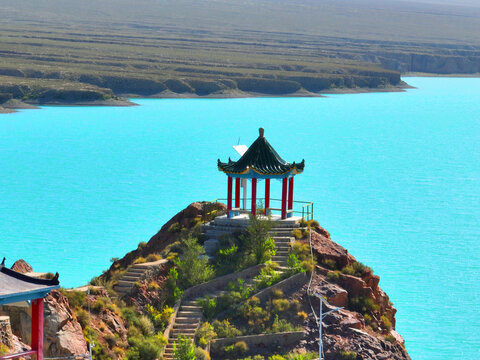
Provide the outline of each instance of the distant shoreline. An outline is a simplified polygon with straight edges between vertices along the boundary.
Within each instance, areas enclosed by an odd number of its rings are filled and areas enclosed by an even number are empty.
[[[430,77],[449,78],[480,78],[480,73],[472,74],[439,74],[415,72],[407,72],[409,73],[402,74],[402,78],[421,77]]]
[[[4,104],[0,105],[0,114],[14,113],[23,109],[40,109],[40,106],[137,106],[139,105],[127,99],[209,99],[230,99],[253,98],[267,98],[271,97],[282,98],[311,97],[327,97],[332,94],[357,94],[368,93],[391,92],[403,92],[407,89],[415,88],[405,83],[400,85],[381,88],[342,88],[330,89],[317,93],[309,92],[305,90],[298,91],[290,94],[271,94],[237,91],[239,90],[227,91],[205,95],[200,95],[193,93],[182,93],[164,92],[151,96],[139,96],[131,94],[124,94],[122,99],[103,100],[101,101],[58,102],[60,101],[45,102],[40,104],[35,102],[25,102],[15,99],[11,100]]]

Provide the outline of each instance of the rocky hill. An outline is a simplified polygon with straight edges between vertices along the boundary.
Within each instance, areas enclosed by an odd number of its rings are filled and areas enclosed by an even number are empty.
[[[115,260],[110,268],[88,286],[78,289],[55,291],[46,298],[46,356],[85,354],[88,341],[96,343],[93,351],[96,359],[154,359],[161,356],[170,359],[172,344],[165,344],[172,333],[185,334],[186,338],[178,338],[178,346],[191,347],[188,337],[195,340],[195,357],[201,359],[253,359],[258,360],[313,359],[318,349],[318,328],[311,309],[318,310],[318,299],[309,297],[307,291],[312,273],[310,291],[321,293],[331,305],[344,308],[328,315],[323,322],[326,359],[409,359],[402,337],[395,330],[395,309],[387,296],[379,286],[380,279],[371,269],[357,261],[348,251],[332,240],[328,232],[314,221],[306,222],[291,234],[295,241],[290,244],[287,265],[282,267],[264,260],[275,254],[273,247],[269,247],[268,224],[261,221],[252,223],[250,230],[221,237],[216,257],[212,260],[200,255],[203,251],[202,245],[206,239],[202,232],[202,222],[222,213],[225,208],[222,204],[212,207],[206,203],[193,203],[173,217],[157,234],[121,259]],[[10,311],[13,334],[24,341],[28,340],[23,315]],[[131,289],[121,297],[114,289],[139,265],[143,265]],[[250,252],[248,243],[263,236],[267,234],[261,245],[267,250],[259,265]],[[196,318],[192,334],[181,330],[184,315],[188,325]],[[27,264],[17,263],[16,270],[31,271]],[[310,253],[310,234],[314,257]]]

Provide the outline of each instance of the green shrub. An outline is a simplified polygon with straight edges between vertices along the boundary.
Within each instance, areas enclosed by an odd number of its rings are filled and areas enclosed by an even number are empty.
[[[285,359],[288,360],[311,360],[318,359],[318,353],[314,352],[301,353],[293,352],[284,356]]]
[[[362,276],[365,272],[370,271],[371,271],[371,269],[360,262],[354,262],[352,265],[353,269],[355,270],[355,274],[358,276]]]
[[[295,254],[298,257],[299,261],[303,261],[310,260],[311,262],[311,256],[310,247],[308,243],[305,243],[300,241],[296,241],[292,246],[291,249],[291,253]]]
[[[280,299],[284,297],[284,294],[282,290],[280,289],[273,289],[272,292],[272,297],[276,299]]]
[[[280,321],[277,314],[272,325],[271,330],[272,333],[283,332],[290,332],[294,330],[294,326],[285,319],[280,319]]]
[[[264,332],[271,318],[271,313],[260,307],[260,301],[257,297],[252,297],[244,302],[237,310],[237,316],[238,316],[246,321],[253,332],[258,333]]]
[[[337,265],[335,260],[331,259],[324,259],[321,261],[321,265],[326,268],[331,270],[335,270],[337,269]]]
[[[149,304],[148,303],[145,307],[146,312],[150,317],[156,329],[160,331],[163,331],[166,327],[169,322],[170,318],[174,311],[172,307],[166,306],[160,311]]]
[[[133,327],[137,327],[139,324],[139,319],[140,315],[139,314],[134,308],[130,307],[126,307],[121,309],[121,316],[125,321],[128,328]]]
[[[287,266],[292,269],[296,270],[300,269],[300,261],[298,257],[298,256],[293,253],[289,253],[287,260]]]
[[[366,313],[374,311],[378,309],[378,307],[371,298],[364,296],[361,296],[357,297],[353,297],[349,298],[349,307],[353,310],[362,313]]]
[[[144,249],[147,245],[147,243],[143,241],[138,244],[138,249]]]
[[[179,336],[176,342],[174,342],[173,347],[173,359],[176,360],[194,360],[196,359],[195,354],[195,349],[193,343],[189,338],[185,337]]]
[[[348,275],[355,275],[355,271],[352,266],[344,266],[346,267],[342,268],[341,272]]]
[[[337,270],[333,271],[329,271],[327,274],[327,279],[331,281],[336,282],[338,283],[341,277],[341,272]]]
[[[230,247],[224,248],[220,248],[217,253],[215,259],[216,265],[222,275],[223,274],[234,272],[240,269],[243,258],[244,257],[239,255],[239,247],[236,245],[231,245]]]
[[[214,332],[214,328],[210,323],[206,322],[205,322],[198,328],[195,334],[195,338],[197,345],[201,347],[202,348],[206,348],[209,342],[217,337],[217,335],[215,331]]]
[[[224,352],[228,355],[235,356],[240,356],[242,355],[248,351],[248,345],[243,341],[239,341],[234,344],[227,346],[224,348]]]
[[[235,291],[239,293],[240,293],[242,300],[245,300],[249,298],[254,290],[253,287],[249,286],[246,284],[244,279],[240,278],[235,281],[230,281],[227,286],[227,289],[231,291]]]
[[[152,262],[157,261],[163,258],[160,255],[156,254],[149,254],[146,259],[147,262]]]
[[[290,302],[286,299],[274,299],[272,302],[272,311],[275,313],[281,313],[285,312],[289,309],[290,305]]]
[[[243,301],[244,300],[242,297],[241,293],[237,291],[230,291],[221,295],[217,298],[217,313],[226,310]]]
[[[106,303],[104,299],[105,298],[98,298],[93,304],[91,308],[93,312],[99,313],[103,311],[106,307]]]
[[[128,360],[154,360],[160,358],[162,350],[166,343],[166,339],[161,336],[153,336],[143,337],[138,337],[128,338],[129,345],[129,349],[126,354]]]
[[[384,315],[382,315],[381,318],[381,320],[385,329],[388,331],[390,331],[392,328],[392,324],[390,320]]]
[[[389,334],[385,336],[385,340],[391,343],[395,343],[396,341],[395,337],[390,334]]]
[[[140,256],[140,258],[139,256],[136,260],[135,258],[134,264],[140,264],[145,263],[148,261],[145,258]]]
[[[66,296],[68,300],[70,306],[74,308],[80,308],[86,305],[87,304],[86,299],[86,294],[83,292],[71,290],[68,291],[64,289],[61,289],[62,294]]]
[[[357,354],[353,351],[340,350],[338,354],[341,359],[344,360],[354,360],[357,358]]]
[[[85,328],[90,322],[90,315],[86,310],[82,309],[78,309],[75,313],[78,321],[82,328]]]
[[[213,323],[213,327],[215,332],[219,338],[231,338],[239,336],[243,335],[241,334],[243,333],[234,326],[230,324],[229,320],[226,319],[222,321],[216,320]]]
[[[116,346],[119,340],[120,339],[116,336],[112,334],[108,334],[104,336],[104,338],[107,343],[110,349]]]
[[[195,350],[195,356],[196,360],[210,360],[210,356],[209,356],[208,352],[203,349],[199,347],[198,346]]]
[[[257,290],[263,288],[268,287],[280,281],[280,274],[275,270],[278,268],[278,264],[274,263],[267,263],[267,266],[266,266],[260,270],[260,274],[257,276],[255,278]]]
[[[178,233],[179,233],[186,229],[180,224],[178,222],[174,222],[176,223],[171,224],[169,228],[168,227],[168,232],[173,233],[171,234]]]
[[[274,240],[270,238],[268,233],[272,226],[272,222],[269,220],[264,220],[255,216],[250,216],[249,226],[245,229],[245,233],[241,235],[241,239],[245,247],[247,254],[253,255],[257,264],[264,263],[270,259],[271,257],[275,255],[275,247]]]
[[[294,229],[292,233],[294,237],[298,240],[302,239],[304,236],[304,235],[301,229]]]
[[[304,311],[301,311],[297,312],[297,315],[300,319],[305,320],[308,318],[308,314]]]
[[[268,356],[268,360],[285,360],[285,358],[283,356],[276,354],[274,355],[273,355],[269,357]]]
[[[143,333],[142,334],[146,336],[151,335],[154,333],[154,326],[152,322],[147,316],[143,315],[142,314],[139,318],[138,325],[139,330]]]
[[[310,220],[308,223],[310,227],[318,227],[320,226],[318,222],[319,221],[314,220]]]
[[[181,285],[185,288],[193,286],[207,281],[214,277],[214,272],[213,267],[209,265],[209,261],[206,256],[202,256],[205,252],[203,247],[197,243],[197,239],[190,237],[184,240],[185,249],[182,255],[175,262],[178,269],[179,280]]]
[[[207,297],[197,300],[197,304],[202,307],[202,312],[204,316],[207,321],[210,321],[216,316],[217,312],[217,302],[216,298],[212,298],[208,296],[205,296]]]
[[[178,281],[179,275],[178,271],[174,268],[171,268],[169,272],[168,277],[166,282],[167,294],[167,303],[171,305],[175,304],[176,301],[183,296],[183,292],[178,285],[179,279]]]

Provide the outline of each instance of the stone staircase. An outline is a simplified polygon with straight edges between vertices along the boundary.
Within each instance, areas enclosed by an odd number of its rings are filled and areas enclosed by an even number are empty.
[[[168,342],[164,350],[163,359],[168,360],[173,359],[173,347],[179,336],[190,338],[193,341],[196,332],[202,320],[203,315],[201,307],[197,305],[197,298],[192,300],[182,300],[179,310],[176,316],[175,321],[169,335]]]
[[[218,247],[218,240],[222,235],[234,233],[237,230],[242,230],[249,225],[249,221],[248,217],[244,218],[239,218],[235,217],[230,219],[225,216],[219,216],[209,223],[203,226],[203,230],[208,240],[205,241],[204,246],[205,252],[209,257],[213,257]],[[286,220],[276,221],[272,221],[273,225],[269,232],[270,236],[281,246],[277,250],[277,256],[273,260],[281,263],[282,255],[285,255],[285,250],[288,250],[288,246],[285,246],[285,243],[290,241],[285,241],[286,238],[292,238],[292,231],[300,226],[299,223],[300,218],[292,218]],[[288,256],[288,252],[285,258],[285,260]]]
[[[221,290],[220,291],[210,292],[202,295],[193,299],[185,299],[181,301],[179,310],[175,318],[173,326],[169,334],[168,341],[163,356],[163,360],[173,360],[173,344],[178,340],[178,336],[186,337],[192,339],[194,342],[195,333],[203,319],[202,308],[197,303],[198,300],[205,297],[216,298],[227,291]],[[272,236],[275,241],[276,253],[272,260],[280,265],[277,272],[281,274],[287,270],[287,261],[290,248],[290,244],[294,241],[294,237],[280,236]],[[245,285],[250,286],[254,284],[256,279],[246,279]]]
[[[272,236],[272,238],[275,242],[275,246],[276,252],[275,256],[273,256],[271,260],[279,264],[282,271],[287,267],[287,262],[290,250],[290,246],[294,241],[294,237],[280,236]]]
[[[124,296],[130,293],[135,285],[136,282],[140,280],[146,271],[154,267],[159,266],[168,262],[169,261],[165,259],[161,259],[153,262],[149,262],[145,263],[135,264],[128,268],[127,272],[123,276],[119,281],[117,285],[115,285],[114,289],[120,297]]]
[[[173,347],[179,336],[187,337],[194,340],[195,334],[203,319],[202,308],[196,303],[199,299],[208,296],[212,298],[217,297],[224,293],[224,289],[207,293],[192,299],[182,299],[178,312],[174,320],[173,325],[168,335],[168,341],[163,356],[164,360],[173,360]],[[298,219],[277,221],[269,232],[270,236],[275,240],[276,255],[271,259],[281,266],[276,270],[281,274],[287,270],[287,261],[291,243],[295,240],[292,236],[292,230],[299,227]],[[220,216],[208,224],[203,226],[203,231],[206,235],[208,239],[204,244],[205,252],[211,257],[216,251],[218,246],[218,238],[224,234],[230,234],[236,230],[240,230],[248,226],[249,219],[229,219],[224,216]],[[255,284],[255,279],[248,279],[244,282],[248,286]]]

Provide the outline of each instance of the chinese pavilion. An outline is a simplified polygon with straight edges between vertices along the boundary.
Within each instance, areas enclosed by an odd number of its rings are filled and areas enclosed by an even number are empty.
[[[50,291],[59,287],[58,274],[52,279],[48,280],[35,278],[15,271],[5,267],[5,258],[0,265],[0,305],[5,305],[26,302],[31,305],[31,350],[25,352],[0,356],[0,360],[12,359],[35,355],[37,360],[43,360],[43,310],[44,298]]]
[[[233,161],[229,158],[228,162],[224,163],[218,159],[218,169],[228,175],[227,215],[229,219],[232,215],[240,212],[240,183],[241,179],[251,179],[251,213],[256,216],[257,186],[257,179],[265,179],[265,214],[270,214],[271,210],[281,210],[281,219],[285,219],[292,216],[293,210],[293,196],[294,176],[303,172],[305,164],[304,159],[299,163],[289,163],[282,159],[272,146],[269,143],[264,136],[264,128],[259,128],[259,136],[238,161]],[[282,181],[282,188],[281,209],[274,209],[270,207],[270,179],[277,179]],[[233,179],[235,179],[235,207],[232,207],[233,191]]]

